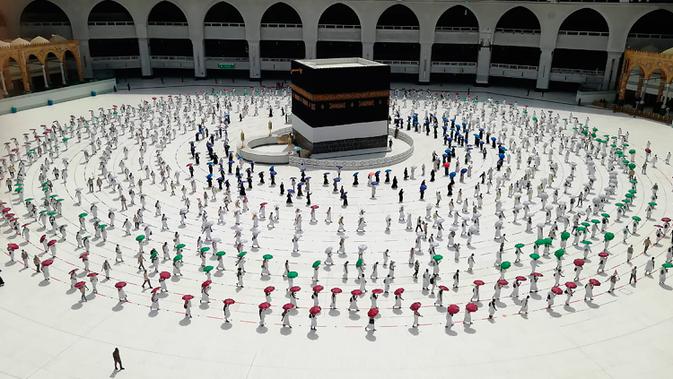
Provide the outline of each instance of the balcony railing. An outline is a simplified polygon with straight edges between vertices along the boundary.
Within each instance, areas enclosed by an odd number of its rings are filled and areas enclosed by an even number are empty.
[[[442,26],[437,26],[435,29],[436,32],[478,32],[478,28],[476,27],[462,27]]]
[[[289,62],[292,60],[297,59],[301,59],[299,58],[276,58],[264,57],[260,57],[261,61],[266,62]]]
[[[206,60],[210,61],[214,61],[235,62],[246,62],[250,59],[247,57],[231,57],[221,56],[223,57],[215,56],[206,56]]]
[[[222,22],[205,22],[204,24],[205,26],[218,27],[245,27],[245,24],[243,23]]]
[[[376,28],[378,30],[419,30],[419,26],[409,25],[377,25]]]
[[[134,25],[134,21],[89,21],[88,24],[90,26],[127,26]]]
[[[93,62],[114,61],[135,60],[139,59],[139,56],[102,56],[98,57],[92,57]]]
[[[182,61],[193,61],[193,56],[177,56],[157,55],[152,55],[151,58],[153,60],[163,60]]]
[[[604,75],[604,71],[594,70],[577,69],[567,68],[552,68],[551,71],[552,73],[565,74],[571,74],[589,76],[598,76],[603,77]]]
[[[361,27],[362,26],[358,25],[338,24],[319,24],[318,27],[320,29],[360,29]]]
[[[560,35],[577,36],[596,36],[607,37],[609,36],[609,32],[592,31],[586,31],[566,30],[559,30],[558,34]]]
[[[528,65],[512,64],[492,63],[491,68],[509,69],[522,70],[533,70],[537,71],[538,70],[538,66]]]
[[[39,22],[21,22],[21,26],[31,27],[46,26],[70,26],[70,22],[66,21],[43,21]]]
[[[420,61],[404,60],[377,60],[381,63],[382,63],[390,65],[418,65]]]
[[[525,34],[540,34],[540,29],[531,29],[511,28],[496,28],[496,32],[504,33]]]
[[[474,62],[469,62],[449,61],[433,61],[432,64],[434,66],[446,66],[467,67],[476,67],[478,63]]]
[[[301,28],[303,24],[291,23],[263,23],[262,22],[261,27],[272,28]]]
[[[148,25],[157,26],[188,26],[188,22],[165,21],[150,21],[149,20]]]
[[[634,38],[653,39],[673,39],[673,34],[663,34],[643,33],[630,33],[627,38]]]

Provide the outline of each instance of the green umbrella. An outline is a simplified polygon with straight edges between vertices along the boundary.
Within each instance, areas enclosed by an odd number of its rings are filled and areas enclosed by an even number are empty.
[[[218,251],[216,254],[216,256],[221,257],[225,255],[226,253],[223,251]]]
[[[673,268],[673,263],[669,262],[665,262],[667,263],[662,264],[662,267],[667,269],[672,268]]]
[[[433,256],[432,259],[437,262],[441,261],[444,258],[442,257],[444,256],[437,254]]]
[[[657,205],[657,203],[655,202],[649,202],[648,205],[652,207],[656,207]]]
[[[141,235],[136,236],[135,240],[139,242],[141,242],[146,238],[144,234],[139,234]]]
[[[628,165],[629,169],[633,170],[634,169],[636,168],[636,164],[634,163],[629,163]]]
[[[99,224],[98,226],[100,230],[104,230],[107,226],[106,224]]]
[[[526,246],[524,245],[526,244],[520,243],[516,243],[518,244],[514,245],[515,248],[520,249]]]
[[[208,252],[210,249],[210,247],[203,247],[198,250],[202,253]]]
[[[511,267],[511,262],[507,261],[503,261],[500,265],[501,270],[505,270]]]
[[[632,216],[632,220],[637,221],[635,222],[640,222],[641,220],[642,219],[638,216]]]
[[[570,232],[564,231],[561,234],[561,239],[564,241],[568,240],[570,238],[571,234]]]
[[[584,227],[578,227],[575,229],[579,232],[585,232],[586,230],[586,228]]]
[[[177,245],[174,247],[178,250],[183,249],[187,246],[183,243],[181,243]]]
[[[158,255],[158,251],[157,253],[156,249],[152,249],[151,254],[150,252],[150,257],[153,258],[157,257]]]
[[[599,224],[601,221],[597,219],[593,219],[589,221],[594,224]]]
[[[529,255],[530,258],[534,260],[538,260],[540,257],[540,255],[536,253],[533,253]]]
[[[264,254],[262,258],[265,260],[269,260],[273,258],[273,255],[269,254]]]
[[[59,198],[55,200],[58,202],[62,202],[65,200],[61,198]]]
[[[543,245],[545,244],[545,240],[543,239],[539,239],[535,241],[535,245]]]
[[[633,155],[636,154],[636,150],[634,149],[630,149],[629,152],[629,154]]]
[[[204,272],[208,273],[214,269],[214,267],[210,265],[206,266],[203,269]]]
[[[561,259],[565,253],[565,249],[562,249],[562,248],[555,251],[554,254],[558,259]]]
[[[317,260],[313,262],[312,267],[314,268],[318,268],[320,266],[321,262],[320,260]]]
[[[585,221],[586,222],[582,222],[581,225],[585,227],[585,228],[590,226],[591,225],[590,223]]]
[[[16,193],[20,193],[23,192],[23,187],[17,187],[15,190]]]
[[[638,183],[637,179],[633,178],[635,179],[631,179],[629,182],[632,184],[636,184]]]
[[[610,215],[607,213],[603,213],[600,215],[604,218],[610,218]]]
[[[247,256],[247,252],[243,251],[240,252],[236,255],[238,256],[236,257],[241,258],[245,256],[246,254]]]
[[[553,242],[552,238],[546,237],[548,238],[543,238],[542,241],[543,242],[542,245],[547,246],[551,246]]]
[[[178,254],[174,256],[173,261],[174,262],[181,261],[183,259],[183,255],[182,254]]]
[[[628,193],[624,195],[626,197],[624,198],[631,199],[634,197],[634,194],[630,193]]]
[[[586,240],[581,241],[582,244],[587,245],[587,246],[592,244],[592,241]]]
[[[49,216],[56,216],[58,213],[54,211],[48,211],[46,214]]]
[[[80,218],[84,218],[88,216],[88,213],[84,212],[81,213],[77,216]]]
[[[48,197],[52,199],[59,197],[57,196],[59,195],[54,194],[53,194]]]
[[[624,204],[622,203],[616,203],[615,206],[618,206],[616,207],[620,208],[624,207]]]
[[[609,241],[613,240],[615,236],[614,233],[610,232],[606,232],[604,235],[604,239],[605,241]]]
[[[632,188],[633,189],[630,189],[626,192],[630,193],[635,194],[637,193],[637,190],[636,190]]]
[[[361,267],[364,263],[363,259],[358,259],[356,262],[356,267]]]
[[[288,271],[287,277],[291,279],[297,278],[298,277],[298,273],[295,271],[290,271],[289,273]]]

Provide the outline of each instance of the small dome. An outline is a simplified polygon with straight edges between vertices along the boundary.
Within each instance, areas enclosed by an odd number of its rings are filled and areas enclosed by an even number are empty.
[[[63,42],[68,41],[63,37],[61,36],[56,34],[52,34],[52,35],[50,39],[51,42]]]
[[[12,46],[26,46],[30,44],[29,42],[24,39],[20,38],[17,38],[10,42],[11,47]]]
[[[670,48],[666,50],[665,50],[660,54],[665,55],[673,55],[673,47],[671,48]]]
[[[43,37],[39,36],[35,37],[30,41],[31,46],[32,45],[48,44],[49,42],[49,40],[48,40]]]
[[[0,40],[0,48],[6,48],[11,46],[11,44],[9,42]]]

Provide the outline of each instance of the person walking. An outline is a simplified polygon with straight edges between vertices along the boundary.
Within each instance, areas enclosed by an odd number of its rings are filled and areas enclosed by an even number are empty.
[[[117,371],[125,370],[124,369],[121,359],[119,350],[116,346],[112,354],[115,366],[114,370]]]

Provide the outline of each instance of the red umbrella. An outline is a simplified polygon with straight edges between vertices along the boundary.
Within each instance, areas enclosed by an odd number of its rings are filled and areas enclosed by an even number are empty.
[[[666,223],[671,221],[671,218],[667,217],[663,217],[662,219],[661,217],[661,221]]]
[[[479,279],[475,280],[474,280],[473,284],[477,286],[480,286],[485,284],[486,283],[482,280]]]
[[[293,293],[299,292],[302,289],[298,286],[294,286],[290,288],[289,291]]]
[[[46,236],[44,233],[40,238],[40,243],[42,243],[46,240]]]
[[[7,247],[8,249],[14,251],[12,250],[16,250],[19,249],[19,245],[15,243],[8,243]]]
[[[319,306],[314,306],[310,308],[309,311],[310,314],[315,315],[319,314],[321,311],[321,307]]]
[[[322,285],[316,285],[313,287],[313,291],[317,293],[321,292],[324,288]]]
[[[187,294],[182,296],[182,300],[187,301],[188,301],[194,298],[194,296],[192,295]]]
[[[151,292],[154,293],[155,293],[161,290],[161,289],[160,287],[157,287],[153,288]]]
[[[83,281],[78,281],[80,282],[75,283],[74,287],[78,289],[82,288],[87,284]]]
[[[443,162],[443,166],[444,168],[448,168],[449,167],[449,163],[448,162],[445,162],[444,164]]]
[[[115,284],[115,288],[120,289],[124,288],[127,284],[126,282],[120,281]]]
[[[191,167],[194,165],[192,163],[188,163],[187,165],[186,163],[186,167]]]
[[[342,289],[337,287],[335,287],[331,289],[331,292],[335,294],[337,294],[342,293]]]
[[[447,291],[450,289],[444,285],[439,285],[438,289],[439,288],[442,291]]]
[[[235,300],[230,298],[228,298],[223,301],[225,305],[231,305],[235,303]]]
[[[89,278],[98,276],[99,274],[95,272],[91,272],[87,274],[87,278],[88,276]]]
[[[496,282],[501,286],[505,286],[508,285],[508,281],[505,279],[500,279]]]
[[[526,277],[522,276],[518,276],[514,279],[516,279],[516,281],[526,281],[527,279]]]
[[[273,286],[268,286],[266,287],[265,287],[263,291],[264,291],[265,294],[269,294],[275,290],[275,287]]]
[[[589,283],[594,286],[600,286],[601,284],[597,279],[591,278],[590,280],[589,278]]]
[[[166,271],[161,271],[159,275],[160,279],[161,279],[165,280],[170,278],[171,276],[171,274],[170,273]]]
[[[203,288],[210,286],[212,284],[212,280],[208,280],[204,281],[201,285],[202,289]]]
[[[268,203],[266,202],[261,202],[260,205],[262,207],[266,206]]]
[[[377,288],[378,289],[373,289],[372,292],[373,293],[377,295],[382,294],[384,292],[383,289]]]
[[[80,254],[79,258],[81,259],[85,259],[88,258],[89,254],[88,252],[83,252],[85,253]]]
[[[43,261],[42,260],[41,264],[43,267],[47,267],[53,264],[54,262],[54,260],[52,259],[47,259]]]
[[[294,308],[295,307],[294,304],[290,303],[287,303],[282,306],[282,308],[285,310],[290,310]]]
[[[530,274],[534,277],[543,277],[543,274],[539,272],[534,272]]]
[[[363,294],[363,292],[361,290],[357,289],[353,290],[352,289],[351,294],[354,296],[359,296]]]
[[[48,242],[48,246],[52,246],[56,244],[57,242],[57,241],[53,239]]]
[[[454,315],[458,313],[460,309],[458,305],[454,304],[452,304],[447,307],[447,312],[451,314],[452,315]]]
[[[419,302],[415,302],[411,304],[410,307],[411,310],[416,311],[421,308],[421,303]]]
[[[6,215],[5,213],[5,218],[10,219],[14,217],[16,215],[13,213],[7,213]]]
[[[11,209],[11,208],[6,207],[2,209],[1,212],[4,213],[8,213]]]
[[[466,310],[471,313],[476,312],[478,308],[477,304],[471,302],[466,305]]]
[[[609,253],[604,251],[602,253],[601,251],[598,255],[599,257],[604,258],[608,257],[609,255]]]
[[[258,305],[259,309],[265,310],[271,307],[271,304],[268,302],[263,302]]]
[[[568,288],[573,289],[577,288],[577,287],[576,283],[572,282],[566,282],[565,285]]]
[[[79,269],[75,268],[71,270],[70,270],[68,274],[71,275],[72,275]]]
[[[404,288],[399,288],[394,291],[394,295],[399,296],[405,291]]]
[[[551,288],[551,292],[552,292],[557,295],[559,295],[563,293],[563,291],[560,287],[556,286],[555,286]]]
[[[319,207],[319,205],[315,204],[313,206],[312,204],[310,208],[313,209],[318,209]]]
[[[575,266],[583,266],[585,263],[584,259],[578,258],[579,259],[575,259],[573,262]]]
[[[374,308],[370,308],[370,310],[368,312],[368,317],[372,318],[376,317],[379,313],[379,309],[375,307]]]

